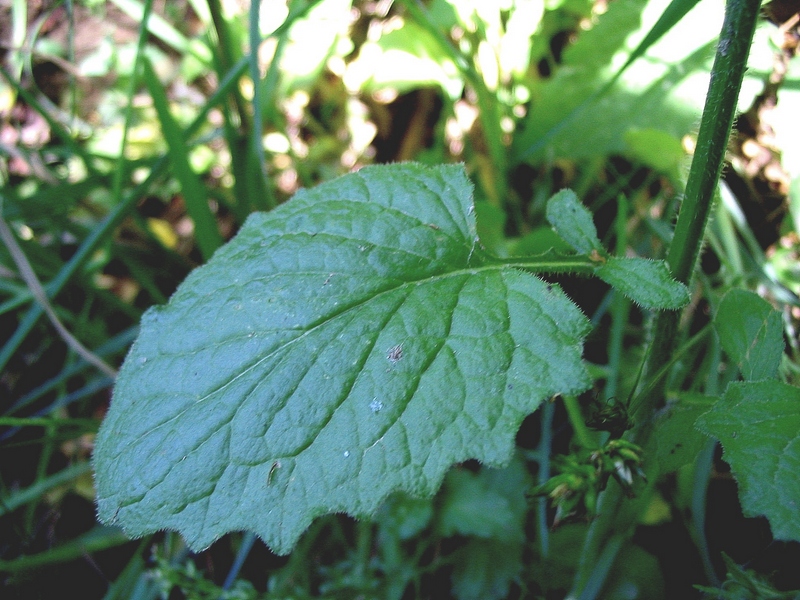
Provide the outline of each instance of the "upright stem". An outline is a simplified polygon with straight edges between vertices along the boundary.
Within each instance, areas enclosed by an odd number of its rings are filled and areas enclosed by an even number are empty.
[[[672,274],[679,281],[689,284],[703,242],[705,229],[713,203],[713,196],[717,187],[735,114],[737,103],[760,6],[759,0],[729,0],[718,46],[685,194],[667,259]],[[673,311],[660,313],[656,319],[654,335],[647,372],[650,377],[668,362],[677,342],[680,313]],[[654,391],[639,405],[644,415],[649,414],[663,390],[663,386],[655,386]]]
[[[667,260],[674,277],[684,283],[689,283],[702,245],[706,225],[721,171],[759,10],[760,0],[728,0],[693,160],[685,193]],[[624,496],[610,485],[598,516],[587,534],[578,570],[569,597],[587,600],[595,597],[602,587],[596,579],[595,565],[604,554],[603,546],[617,543],[617,536],[631,534],[635,525],[634,506],[626,509]],[[656,318],[654,335],[649,354],[643,397],[636,399],[636,414],[641,422],[647,422],[663,393],[663,384],[651,385],[652,379],[670,360],[678,339],[680,315],[678,311],[663,311]],[[649,426],[642,426],[636,433],[636,442],[644,447],[653,429]],[[649,466],[648,475],[652,481],[659,475]]]
[[[224,17],[220,0],[209,0],[208,5],[217,38],[219,42],[219,53],[218,58],[220,66],[220,74],[230,72],[236,62],[235,57],[238,53],[231,38],[229,27]],[[252,130],[252,125],[250,115],[246,108],[246,104],[238,88],[238,87],[231,88],[231,93],[240,121],[242,130],[248,132]]]

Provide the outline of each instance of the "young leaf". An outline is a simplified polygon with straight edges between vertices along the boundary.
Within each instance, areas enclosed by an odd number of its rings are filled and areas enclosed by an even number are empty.
[[[724,350],[740,367],[744,378],[748,380],[776,378],[784,349],[782,317],[768,302],[752,292],[739,289],[730,290],[723,298],[714,320],[714,325]]]
[[[230,530],[253,530],[275,551],[287,554],[314,517],[334,511],[360,516],[371,514],[391,492],[401,490],[420,497],[434,494],[450,464],[474,458],[497,467],[510,461],[516,432],[523,418],[554,393],[579,393],[591,383],[580,357],[589,322],[561,291],[530,274],[492,261],[477,245],[470,186],[462,167],[403,164],[368,168],[303,192],[270,213],[251,215],[237,236],[185,280],[167,305],[149,310],[142,319],[141,331],[120,372],[110,409],[96,440],[95,463],[99,518],[137,536],[164,528],[181,530],[192,549],[202,549]]]
[[[686,305],[690,299],[688,289],[682,284],[672,278],[665,262],[641,258],[615,257],[609,257],[605,263],[596,269],[597,275],[633,301],[645,308],[652,309],[678,309]]]
[[[591,213],[579,200],[573,190],[565,189],[552,196],[547,204],[546,215],[554,230],[579,253],[590,256],[596,265],[594,269],[595,274],[614,287],[633,301],[646,308],[653,309],[677,309],[689,302],[689,294],[686,287],[672,278],[665,262],[640,258],[608,257],[598,237]]]
[[[701,416],[695,424],[698,429],[720,440],[724,450],[724,456],[737,480],[743,512],[747,516],[765,515],[769,520],[775,539],[800,541],[800,522],[797,517],[800,510],[800,479],[797,475],[800,470],[800,389],[774,380],[755,382],[739,382],[729,385],[722,399],[707,413]]]
[[[594,251],[604,254],[604,250],[598,237],[591,213],[580,201],[571,189],[563,189],[548,200],[546,211],[546,216],[556,232],[580,254],[590,254]]]

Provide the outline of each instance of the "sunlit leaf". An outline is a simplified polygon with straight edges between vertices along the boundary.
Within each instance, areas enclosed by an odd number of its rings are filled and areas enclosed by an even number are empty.
[[[547,218],[557,233],[575,249],[578,253],[589,254],[593,251],[603,251],[591,213],[578,199],[576,195],[572,190],[564,189],[553,196],[547,203],[546,214]]]
[[[193,550],[203,548],[228,531],[253,530],[277,552],[287,553],[314,518],[325,513],[371,514],[391,492],[401,490],[420,497],[434,494],[451,464],[473,458],[497,467],[510,461],[519,423],[551,394],[581,392],[591,383],[581,360],[582,340],[589,328],[587,320],[559,289],[530,274],[492,260],[478,247],[470,185],[461,166],[431,168],[405,164],[368,168],[301,193],[272,212],[251,216],[237,236],[185,280],[168,304],[146,312],[140,334],[120,372],[112,404],[96,441],[95,462],[100,520],[121,525],[133,536],[166,528],[181,530]]]
[[[597,269],[596,274],[638,304],[646,308],[657,309],[677,309],[686,305],[689,300],[689,293],[686,286],[674,280],[671,276],[665,262],[641,258],[623,257],[609,257],[605,263]]]

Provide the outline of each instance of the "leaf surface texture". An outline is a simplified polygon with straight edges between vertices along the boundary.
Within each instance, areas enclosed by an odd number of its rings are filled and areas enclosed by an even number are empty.
[[[581,360],[582,342],[590,324],[558,288],[517,269],[494,262],[478,245],[470,184],[460,165],[434,168],[404,164],[367,168],[304,192],[270,213],[252,215],[235,238],[186,279],[167,305],[149,310],[119,376],[113,400],[96,442],[95,465],[100,520],[121,525],[133,536],[163,529],[179,529],[193,550],[204,548],[229,531],[254,530],[274,551],[287,554],[313,519],[328,512],[370,515],[391,492],[401,490],[420,497],[434,494],[451,464],[473,458],[498,467],[512,458],[515,434],[523,418],[553,393],[580,393],[591,383]]]

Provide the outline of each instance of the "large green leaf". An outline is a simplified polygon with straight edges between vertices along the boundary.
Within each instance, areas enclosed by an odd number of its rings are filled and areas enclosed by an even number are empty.
[[[192,549],[201,549],[230,530],[252,530],[277,552],[287,553],[313,518],[326,513],[371,514],[393,490],[422,496],[434,494],[450,464],[472,458],[498,467],[510,461],[516,432],[523,418],[554,393],[579,393],[591,383],[581,360],[581,345],[590,325],[559,289],[528,273],[492,260],[477,244],[470,185],[461,166],[429,168],[406,164],[369,168],[298,194],[293,200],[269,213],[252,215],[235,238],[186,279],[167,305],[149,310],[141,323],[141,332],[121,370],[109,412],[97,437],[95,461],[99,516],[105,523],[118,523],[132,536],[166,528],[182,531]]]
[[[774,380],[754,382],[740,382],[729,385],[722,399],[715,404],[711,411],[701,416],[696,423],[697,428],[721,441],[724,451],[724,456],[737,480],[743,512],[748,516],[764,515],[769,519],[773,535],[776,539],[800,541],[800,477],[800,389]]]

